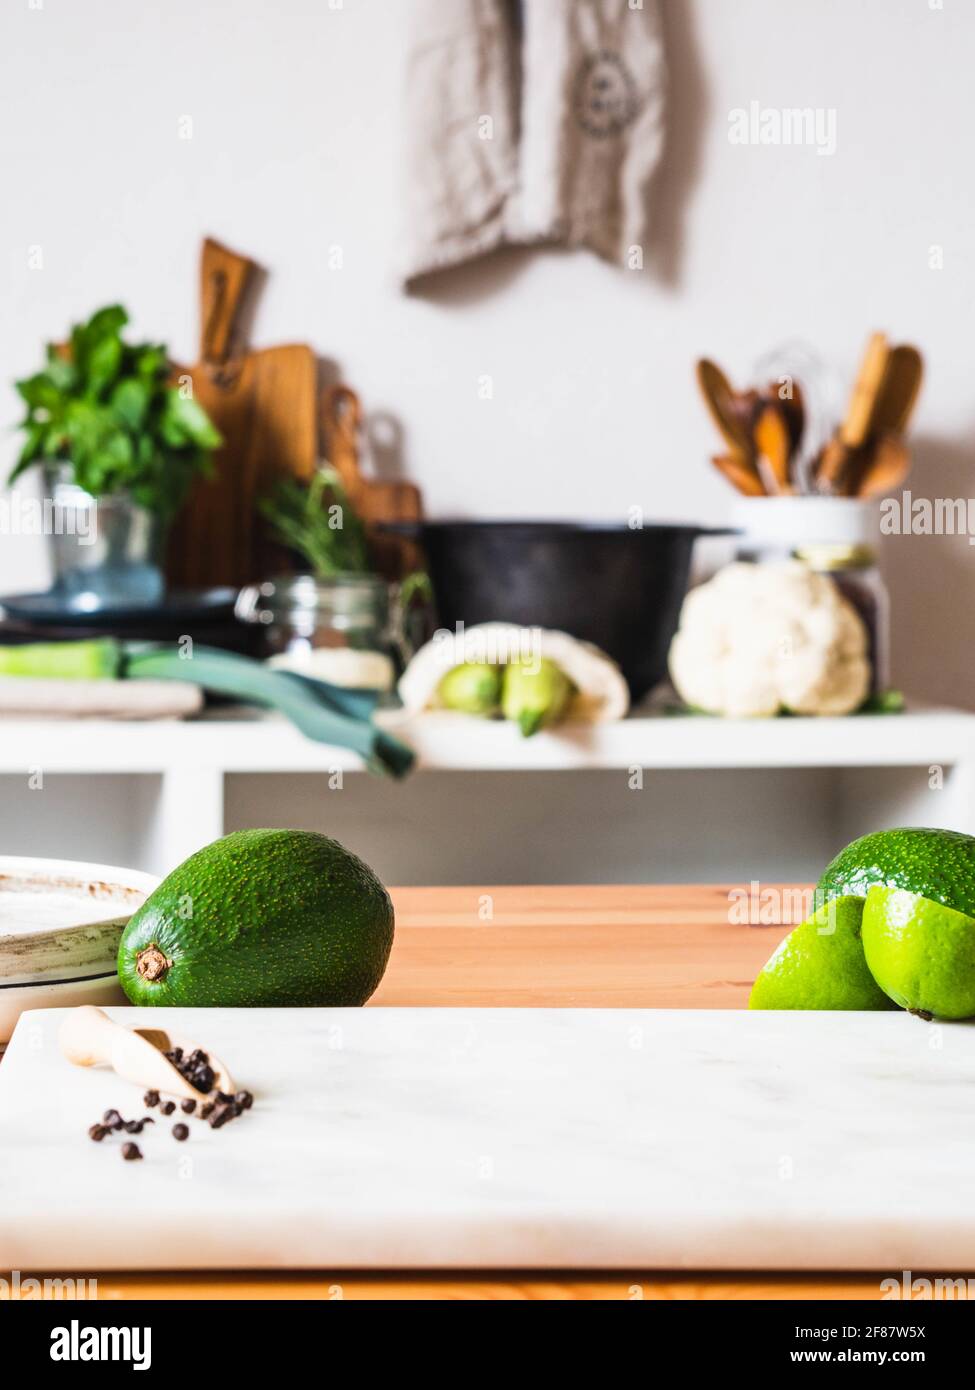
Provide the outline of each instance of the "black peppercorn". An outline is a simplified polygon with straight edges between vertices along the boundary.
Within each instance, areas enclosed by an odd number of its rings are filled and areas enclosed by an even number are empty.
[[[185,1123],[179,1122],[172,1127],[172,1132],[173,1136],[176,1140],[181,1142],[186,1140],[189,1134],[189,1128]]]
[[[132,1142],[126,1142],[122,1147],[122,1158],[128,1161],[142,1158],[142,1153],[138,1146]]]

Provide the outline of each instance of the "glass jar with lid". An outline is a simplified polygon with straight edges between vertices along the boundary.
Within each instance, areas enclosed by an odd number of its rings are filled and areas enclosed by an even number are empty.
[[[238,597],[235,613],[240,621],[260,624],[264,630],[264,648],[271,664],[348,688],[391,691],[404,656],[398,602],[386,580],[372,574],[351,574],[323,580],[311,575],[285,576],[243,588]]]
[[[879,536],[879,510],[876,503],[853,498],[802,496],[742,498],[737,500],[732,521],[740,533],[736,549],[738,558],[747,561],[800,560],[816,571],[829,575],[860,616],[866,628],[872,675],[871,695],[880,695],[889,689],[890,615],[889,594],[876,559]]]

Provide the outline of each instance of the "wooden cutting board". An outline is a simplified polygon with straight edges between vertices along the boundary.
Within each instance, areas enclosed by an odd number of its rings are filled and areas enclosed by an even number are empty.
[[[322,427],[327,459],[339,475],[353,507],[366,526],[371,558],[376,569],[388,579],[396,580],[425,566],[418,541],[408,536],[396,536],[383,529],[386,523],[415,523],[422,517],[421,493],[415,485],[406,481],[371,478],[362,471],[362,456],[367,450],[363,412],[358,396],[347,386],[338,384],[325,391],[322,403]]]
[[[254,1109],[218,1132],[191,1118],[189,1141],[176,1144],[162,1116],[139,1137],[143,1161],[124,1163],[117,1136],[92,1144],[86,1130],[110,1106],[131,1119],[143,1114],[140,1091],[102,1068],[76,1070],[60,1056],[56,1041],[62,1010],[24,1013],[0,1071],[0,1267],[81,1272],[108,1269],[438,1268],[853,1269],[962,1271],[975,1266],[975,1120],[969,1100],[975,1071],[975,1030],[943,1024],[935,1047],[932,1027],[904,1013],[755,1013],[736,1009],[282,1009],[168,1010],[171,1029],[213,1048],[255,1096]],[[157,1010],[111,1009],[122,1024],[158,1023]],[[140,1218],[151,1193],[152,1239]]]
[[[318,461],[318,361],[309,345],[296,344],[253,350],[249,347],[249,326],[264,274],[256,263],[208,238],[203,245],[201,264],[201,342],[199,363],[176,372],[191,379],[194,396],[210,415],[226,441],[215,457],[216,477],[197,483],[172,529],[167,562],[167,579],[173,589],[246,584],[288,568],[282,549],[271,538],[255,504],[281,476],[309,479]]]

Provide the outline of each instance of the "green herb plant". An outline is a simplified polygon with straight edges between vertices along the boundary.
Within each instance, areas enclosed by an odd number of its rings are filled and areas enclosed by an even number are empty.
[[[223,440],[204,409],[181,387],[170,385],[171,369],[166,348],[153,343],[130,344],[121,337],[129,318],[124,308],[116,304],[99,310],[85,323],[73,326],[67,346],[47,345],[45,367],[15,385],[28,410],[21,426],[26,438],[9,483],[35,463],[61,461],[70,464],[76,484],[95,497],[126,491],[134,501],[169,522],[179,509],[194,478],[212,473],[211,453]]]
[[[364,525],[354,509],[336,471],[329,466],[317,471],[308,485],[291,479],[281,480],[270,495],[259,502],[261,512],[271,524],[277,538],[305,560],[317,578],[330,579],[346,574],[363,574],[371,571]]]

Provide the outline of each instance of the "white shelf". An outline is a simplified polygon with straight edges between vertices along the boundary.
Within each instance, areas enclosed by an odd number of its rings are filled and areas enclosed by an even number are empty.
[[[975,753],[975,714],[943,709],[926,709],[899,715],[816,719],[722,720],[703,717],[635,716],[614,724],[568,726],[524,740],[512,724],[441,712],[419,716],[385,715],[382,723],[417,750],[419,768],[460,771],[541,771],[628,768],[680,769],[921,766],[927,763],[954,764]],[[0,773],[23,773],[38,764],[51,773],[163,773],[175,767],[207,767],[229,773],[363,771],[362,759],[347,750],[311,743],[280,717],[241,711],[238,715],[152,723],[84,720],[6,720],[0,723]]]
[[[352,821],[361,841],[390,856],[398,843],[402,875],[416,860],[414,829],[429,855],[424,872],[432,882],[474,833],[491,846],[499,882],[526,876],[539,854],[539,824],[559,882],[600,871],[603,857],[586,818],[618,840],[622,804],[626,822],[641,817],[647,833],[629,828],[628,857],[615,872],[647,877],[649,860],[704,837],[724,841],[757,816],[765,815],[764,842],[805,843],[812,859],[815,836],[833,841],[885,824],[938,824],[975,833],[975,714],[945,709],[920,709],[896,716],[740,721],[639,713],[617,724],[565,727],[524,740],[513,725],[442,712],[411,718],[391,712],[382,721],[417,750],[419,772],[401,785],[366,777],[358,755],[310,742],[276,715],[222,710],[193,721],[0,720],[0,775],[4,778],[2,818],[9,835],[22,838],[34,854],[107,860],[106,844],[120,845],[118,861],[161,873],[225,831],[227,824],[318,824],[341,836]],[[616,772],[620,782],[558,791],[543,777],[534,800],[510,791],[511,774],[579,773]],[[630,798],[631,768],[662,774],[637,801],[620,802],[616,787]],[[679,789],[672,776],[685,771],[716,778],[706,789],[692,778]],[[502,773],[470,794],[460,777]],[[458,774],[451,790],[422,771]],[[748,779],[767,772],[761,787]],[[763,855],[746,847],[748,862]]]

